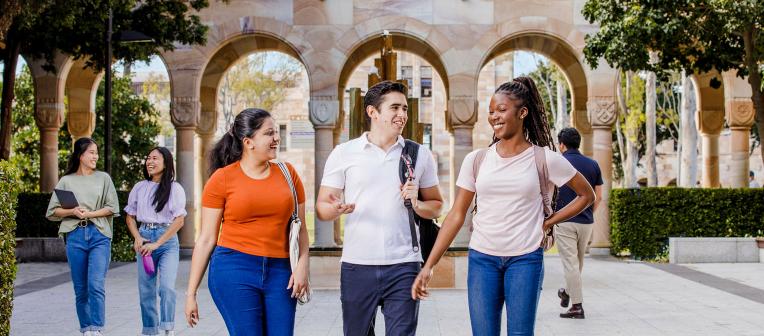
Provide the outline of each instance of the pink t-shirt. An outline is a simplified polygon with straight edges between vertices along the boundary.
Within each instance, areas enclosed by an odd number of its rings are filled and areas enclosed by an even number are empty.
[[[465,157],[456,183],[458,187],[477,193],[478,211],[473,218],[473,230],[469,247],[482,253],[497,256],[516,256],[529,253],[539,248],[542,238],[543,208],[533,146],[519,154],[509,158],[500,158],[493,145],[488,150],[483,160],[476,182],[473,171],[473,164],[477,151],[473,151]],[[545,148],[548,173],[550,181],[558,186],[562,186],[572,179],[577,171],[561,154]]]

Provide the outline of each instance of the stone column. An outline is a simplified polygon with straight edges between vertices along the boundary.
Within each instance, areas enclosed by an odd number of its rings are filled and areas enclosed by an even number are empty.
[[[217,110],[202,110],[200,116],[200,121],[197,128],[197,132],[200,138],[200,152],[198,156],[197,164],[202,190],[209,177],[208,171],[209,169],[209,153],[213,148],[215,144],[215,134],[217,127]]]
[[[719,164],[719,134],[710,134],[702,133],[702,150],[701,154],[703,159],[703,171],[701,183],[703,188],[716,188],[720,187]]]
[[[617,117],[617,113],[615,103],[615,97],[590,97],[587,103],[588,114],[591,121],[593,132],[593,158],[598,164],[601,170],[603,180],[602,193],[600,203],[594,215],[595,220],[591,245],[590,253],[594,255],[606,255],[610,253],[610,232],[609,209],[608,203],[609,199],[609,195],[612,185],[612,127]]]
[[[181,96],[173,95],[171,102],[171,114],[172,122],[176,129],[176,180],[183,186],[186,196],[186,209],[187,213],[185,224],[181,229],[179,233],[180,244],[182,249],[190,249],[194,247],[198,225],[201,223],[196,223],[195,190],[196,170],[196,164],[194,147],[194,143],[199,117],[199,102],[198,97],[192,96]]]
[[[40,133],[40,177],[39,186],[41,192],[52,192],[58,181],[58,132],[63,123],[65,107],[64,103],[65,76],[69,71],[72,63],[66,55],[56,53],[54,57],[55,72],[49,72],[42,68],[47,61],[34,59],[29,62],[30,72],[34,78],[35,92],[35,121]]]
[[[724,111],[718,110],[702,110],[697,113],[698,121],[698,128],[702,138],[702,155],[703,159],[702,186],[705,188],[716,188],[720,187],[719,167],[719,136],[724,124]]]
[[[449,99],[447,117],[449,118],[448,122],[451,126],[453,130],[450,146],[450,153],[451,157],[450,166],[450,181],[449,185],[451,198],[452,203],[456,197],[456,181],[464,158],[474,149],[473,142],[473,133],[474,125],[477,120],[478,101],[472,96],[460,96]],[[472,216],[471,212],[465,216],[465,223],[457,235],[452,245],[455,247],[468,247],[471,234],[469,227],[471,226]]]
[[[578,130],[581,135],[581,141],[580,150],[585,156],[589,157],[593,157],[593,132],[591,124],[590,124],[587,111],[583,110],[573,110],[572,113],[571,120],[572,126]],[[552,134],[556,142],[556,134]]]
[[[62,124],[64,113],[64,109],[63,98],[59,101],[45,98],[38,98],[35,108],[35,120],[40,132],[40,192],[52,192],[58,181],[58,152],[59,148],[58,136],[58,132]]]
[[[333,134],[336,122],[339,114],[340,104],[336,96],[311,96],[309,103],[309,118],[315,129],[315,194],[317,197],[323,175],[325,165],[329,155],[334,147],[334,139]],[[333,221],[325,221],[319,220],[316,215],[314,224],[315,234],[313,246],[318,247],[335,247],[334,236],[334,225]]]
[[[750,131],[754,121],[754,114],[753,104],[750,98],[733,98],[726,101],[726,115],[728,123],[732,133],[730,147],[731,158],[730,163],[730,187],[737,188],[747,188],[749,184],[749,171]]]

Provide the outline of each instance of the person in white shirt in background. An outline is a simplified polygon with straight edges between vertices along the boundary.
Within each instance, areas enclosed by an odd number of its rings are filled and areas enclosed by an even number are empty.
[[[370,131],[335,148],[327,160],[316,205],[318,219],[332,221],[346,213],[341,272],[340,298],[342,305],[344,335],[373,335],[377,307],[382,306],[387,335],[415,335],[418,315],[418,301],[410,297],[410,290],[423,262],[420,251],[414,249],[407,210],[404,206],[404,199],[410,200],[417,215],[424,218],[437,218],[441,213],[442,199],[438,186],[437,166],[429,149],[419,145],[412,179],[402,186],[399,177],[399,166],[405,141],[401,135],[408,119],[406,87],[399,83],[384,80],[368,89],[364,99],[365,112]]]
[[[759,183],[755,180],[755,173],[752,171],[750,171],[749,174],[749,188],[759,188],[761,187]]]
[[[502,305],[507,304],[507,335],[533,335],[536,313],[543,276],[543,250],[540,246],[545,233],[554,225],[578,214],[594,201],[594,192],[585,178],[559,153],[555,151],[544,108],[535,84],[529,77],[519,77],[498,87],[490,101],[488,120],[494,131],[494,143],[487,149],[473,151],[464,159],[457,181],[456,196],[452,207],[443,223],[432,251],[411,289],[411,296],[417,300],[428,296],[427,286],[432,276],[432,270],[455,237],[463,224],[466,213],[476,194],[477,211],[473,218],[473,230],[469,246],[467,283],[468,289],[468,303],[473,335],[500,336]],[[542,203],[539,171],[536,165],[536,154],[540,149],[548,168],[547,179],[557,186],[568,185],[578,196],[569,204],[545,219]],[[478,167],[480,174],[476,177],[472,167],[479,152],[484,158]]]

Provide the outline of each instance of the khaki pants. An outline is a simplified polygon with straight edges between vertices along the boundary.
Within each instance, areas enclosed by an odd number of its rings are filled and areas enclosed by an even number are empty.
[[[583,267],[585,251],[592,232],[593,224],[581,224],[569,222],[564,222],[557,225],[554,231],[557,245],[562,262],[566,284],[566,290],[571,299],[572,304],[582,303],[582,283],[581,274]]]

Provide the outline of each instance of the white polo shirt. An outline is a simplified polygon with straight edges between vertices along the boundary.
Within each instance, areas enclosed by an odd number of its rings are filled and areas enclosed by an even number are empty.
[[[398,140],[387,152],[368,141],[366,132],[360,137],[339,145],[332,151],[326,163],[321,185],[344,190],[345,203],[355,204],[354,212],[347,215],[345,222],[342,262],[366,265],[387,265],[408,262],[422,262],[421,252],[413,252],[408,215],[401,196],[399,172],[400,155],[405,144],[403,137],[399,136]],[[420,188],[428,188],[438,185],[436,163],[430,150],[420,144],[414,176]]]

